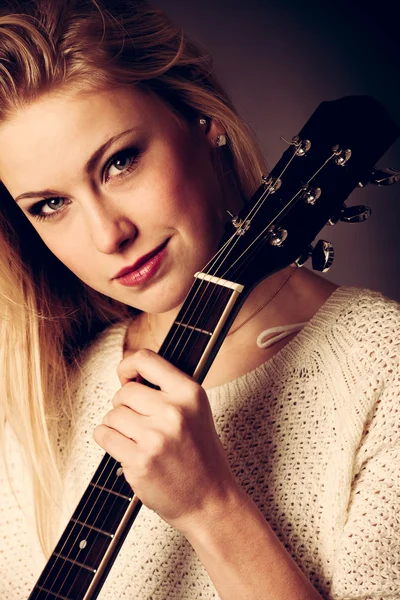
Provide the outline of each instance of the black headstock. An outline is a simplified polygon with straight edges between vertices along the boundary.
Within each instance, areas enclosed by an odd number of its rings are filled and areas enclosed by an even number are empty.
[[[367,96],[349,96],[338,100],[321,103],[302,129],[293,139],[279,161],[241,212],[228,226],[219,251],[207,267],[208,273],[252,288],[261,280],[295,262],[300,266],[309,257],[313,249],[311,244],[318,233],[326,224],[339,221],[360,222],[369,216],[369,208],[364,206],[346,207],[344,202],[354,189],[373,179],[376,174],[375,165],[400,134],[400,129],[380,103]],[[323,271],[328,269],[333,259],[333,250],[328,243],[321,240],[314,249],[313,267]],[[397,180],[392,171],[391,180]]]

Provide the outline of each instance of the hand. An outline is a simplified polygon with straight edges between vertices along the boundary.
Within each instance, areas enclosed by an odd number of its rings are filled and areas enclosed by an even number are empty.
[[[124,474],[131,487],[144,504],[155,511],[167,522],[182,530],[186,528],[190,522],[197,521],[207,514],[223,514],[223,507],[227,498],[235,494],[242,495],[231,471],[222,445],[216,432],[207,396],[203,388],[156,353],[147,349],[141,350],[121,361],[117,371],[122,387],[114,396],[112,410],[105,415],[103,423],[94,430],[94,440],[122,465]],[[132,380],[140,376],[161,389],[156,390]]]

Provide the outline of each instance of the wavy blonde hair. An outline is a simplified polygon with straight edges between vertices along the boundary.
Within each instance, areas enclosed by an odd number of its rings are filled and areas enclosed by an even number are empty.
[[[213,75],[211,58],[194,45],[173,25],[165,14],[144,1],[128,0],[19,0],[3,0],[0,16],[0,124],[43,94],[64,88],[76,92],[113,86],[140,86],[156,93],[180,116],[190,120],[205,114],[221,123],[229,138],[229,176],[243,198],[249,197],[258,186],[263,168],[262,155],[248,128],[237,114],[226,94]],[[6,427],[10,428],[24,449],[33,484],[38,535],[45,554],[49,555],[55,541],[52,522],[48,515],[61,484],[60,438],[62,424],[69,423],[72,417],[71,391],[68,384],[70,371],[78,362],[79,353],[96,333],[111,323],[125,319],[132,315],[131,309],[90,289],[53,256],[0,182],[0,437],[4,451]]]

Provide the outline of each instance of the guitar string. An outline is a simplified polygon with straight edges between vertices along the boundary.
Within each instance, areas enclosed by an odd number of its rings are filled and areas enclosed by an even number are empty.
[[[80,528],[79,532],[76,536],[76,540],[78,540],[82,533],[85,527],[87,527],[93,531],[95,531],[92,526],[86,524],[96,506],[96,500],[92,505],[86,518],[85,525],[78,523],[74,523],[62,547],[58,553],[60,556],[56,557],[63,561],[59,569],[61,570],[69,561],[73,561],[62,583],[58,585],[58,589],[62,589],[74,566],[74,562],[78,562],[80,553],[84,548],[80,549],[76,557],[73,560],[70,556],[73,550],[73,545],[66,556],[63,555],[63,551],[70,538],[73,534],[76,534],[75,529]],[[91,499],[91,497],[95,492],[96,488],[92,487],[85,504],[83,505],[79,514],[76,518],[78,522],[84,511]],[[47,574],[45,580],[41,583],[41,587],[45,588],[48,579],[56,567],[56,561]],[[114,460],[110,455],[97,481],[99,481],[110,462]],[[78,572],[71,584],[68,592],[64,595],[68,596],[80,572]],[[104,501],[100,511],[101,512],[110,495],[109,493]],[[92,545],[94,546],[99,534],[97,533],[93,540]],[[49,593],[55,593],[51,590],[46,592],[45,600],[47,600]],[[105,521],[106,521],[114,505],[113,505],[106,516]],[[104,535],[110,535],[108,532],[104,531]],[[88,565],[86,569],[92,569]],[[102,487],[106,488],[106,484]],[[71,520],[70,520],[67,526],[70,524]],[[81,564],[85,564],[83,560]],[[75,518],[74,513],[72,518]],[[106,482],[107,483],[109,475]],[[132,492],[134,494],[133,489]],[[53,552],[54,555],[55,550]]]
[[[269,189],[267,188],[266,192],[263,192],[260,197],[252,211],[256,214],[262,205],[262,204],[269,195]],[[226,246],[235,238],[239,238],[239,236],[235,232],[231,238],[226,242],[225,246]],[[294,153],[291,159],[284,169],[284,170],[280,176],[281,177],[284,172],[288,167],[296,155],[295,153]],[[308,183],[309,183],[330,159],[329,158],[316,173],[309,179]],[[113,486],[111,486],[111,489],[103,503],[103,508],[109,497],[111,492],[113,491]],[[107,467],[109,462],[110,462],[110,458],[105,465],[102,472],[99,477],[98,482]],[[111,506],[107,516],[109,516],[110,513],[114,506],[116,501],[117,501],[117,496],[112,506]],[[252,243],[241,256],[243,256],[255,242],[256,242],[258,238],[257,239],[252,242]],[[296,195],[284,208],[288,207],[293,201],[301,190],[300,190]],[[250,212],[246,219],[244,220],[250,220],[250,218],[254,218],[255,214],[251,216],[251,210]],[[73,532],[73,527],[67,539],[64,543],[63,548],[64,548],[70,536]],[[107,489],[109,489],[106,485],[108,482],[110,475],[109,475],[103,487]],[[188,340],[186,341],[185,346],[185,348],[187,344],[189,339],[193,333],[191,329]],[[265,228],[264,232],[270,227],[273,222],[274,221],[272,221],[269,226]],[[70,573],[68,573],[62,585],[64,585],[65,582],[69,574]],[[78,559],[80,552],[79,552],[77,556],[74,560],[76,561]],[[88,517],[89,517],[94,507],[92,505],[92,509],[89,513]],[[98,534],[93,541],[93,545],[94,544],[98,536]],[[93,492],[91,492],[87,501],[87,503],[90,499],[90,497]],[[82,508],[81,515],[86,505],[86,503]],[[234,245],[232,246],[235,246],[238,241],[238,239],[236,239]],[[278,215],[282,214],[283,210],[282,208],[282,210]],[[83,530],[83,525],[81,528],[81,533]],[[71,586],[71,587],[74,585],[75,579]],[[227,258],[225,255],[224,260],[224,262]],[[208,285],[205,287],[208,287],[210,282],[207,282]],[[232,251],[232,247],[228,254]],[[191,302],[192,304],[194,299],[194,297]],[[202,314],[204,313],[204,309],[203,308]],[[116,460],[111,457],[109,457],[113,460]],[[234,262],[236,262],[240,259],[238,259]],[[204,290],[203,292],[203,297],[204,295]],[[219,253],[222,255],[222,252]],[[259,237],[262,235],[261,233]],[[217,258],[218,256],[218,252],[217,254]],[[197,289],[196,294],[198,291]],[[48,577],[50,574],[49,572]],[[213,261],[216,262],[216,260]],[[258,209],[257,207],[258,204]],[[95,487],[93,490],[94,491]],[[72,564],[71,567],[72,569]]]

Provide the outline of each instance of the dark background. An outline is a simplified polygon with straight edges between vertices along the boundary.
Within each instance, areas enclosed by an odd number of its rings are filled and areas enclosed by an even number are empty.
[[[182,26],[192,38],[207,48],[214,57],[216,72],[241,114],[254,130],[270,166],[275,164],[286,147],[279,138],[280,134],[290,140],[301,128],[320,102],[354,94],[369,94],[381,101],[400,125],[400,11],[395,2],[382,1],[377,3],[332,1],[246,0],[198,0],[185,2],[181,0],[154,0],[154,4],[167,12],[176,24]],[[335,261],[329,272],[323,276],[341,285],[355,285],[378,290],[400,301],[400,283],[398,262],[400,257],[400,184],[386,188],[371,186],[355,190],[347,201],[348,205],[361,203],[372,207],[372,217],[359,225],[340,223],[333,227],[325,227],[318,237],[331,241],[335,247]],[[378,164],[384,167],[400,167],[400,141],[397,141]]]

